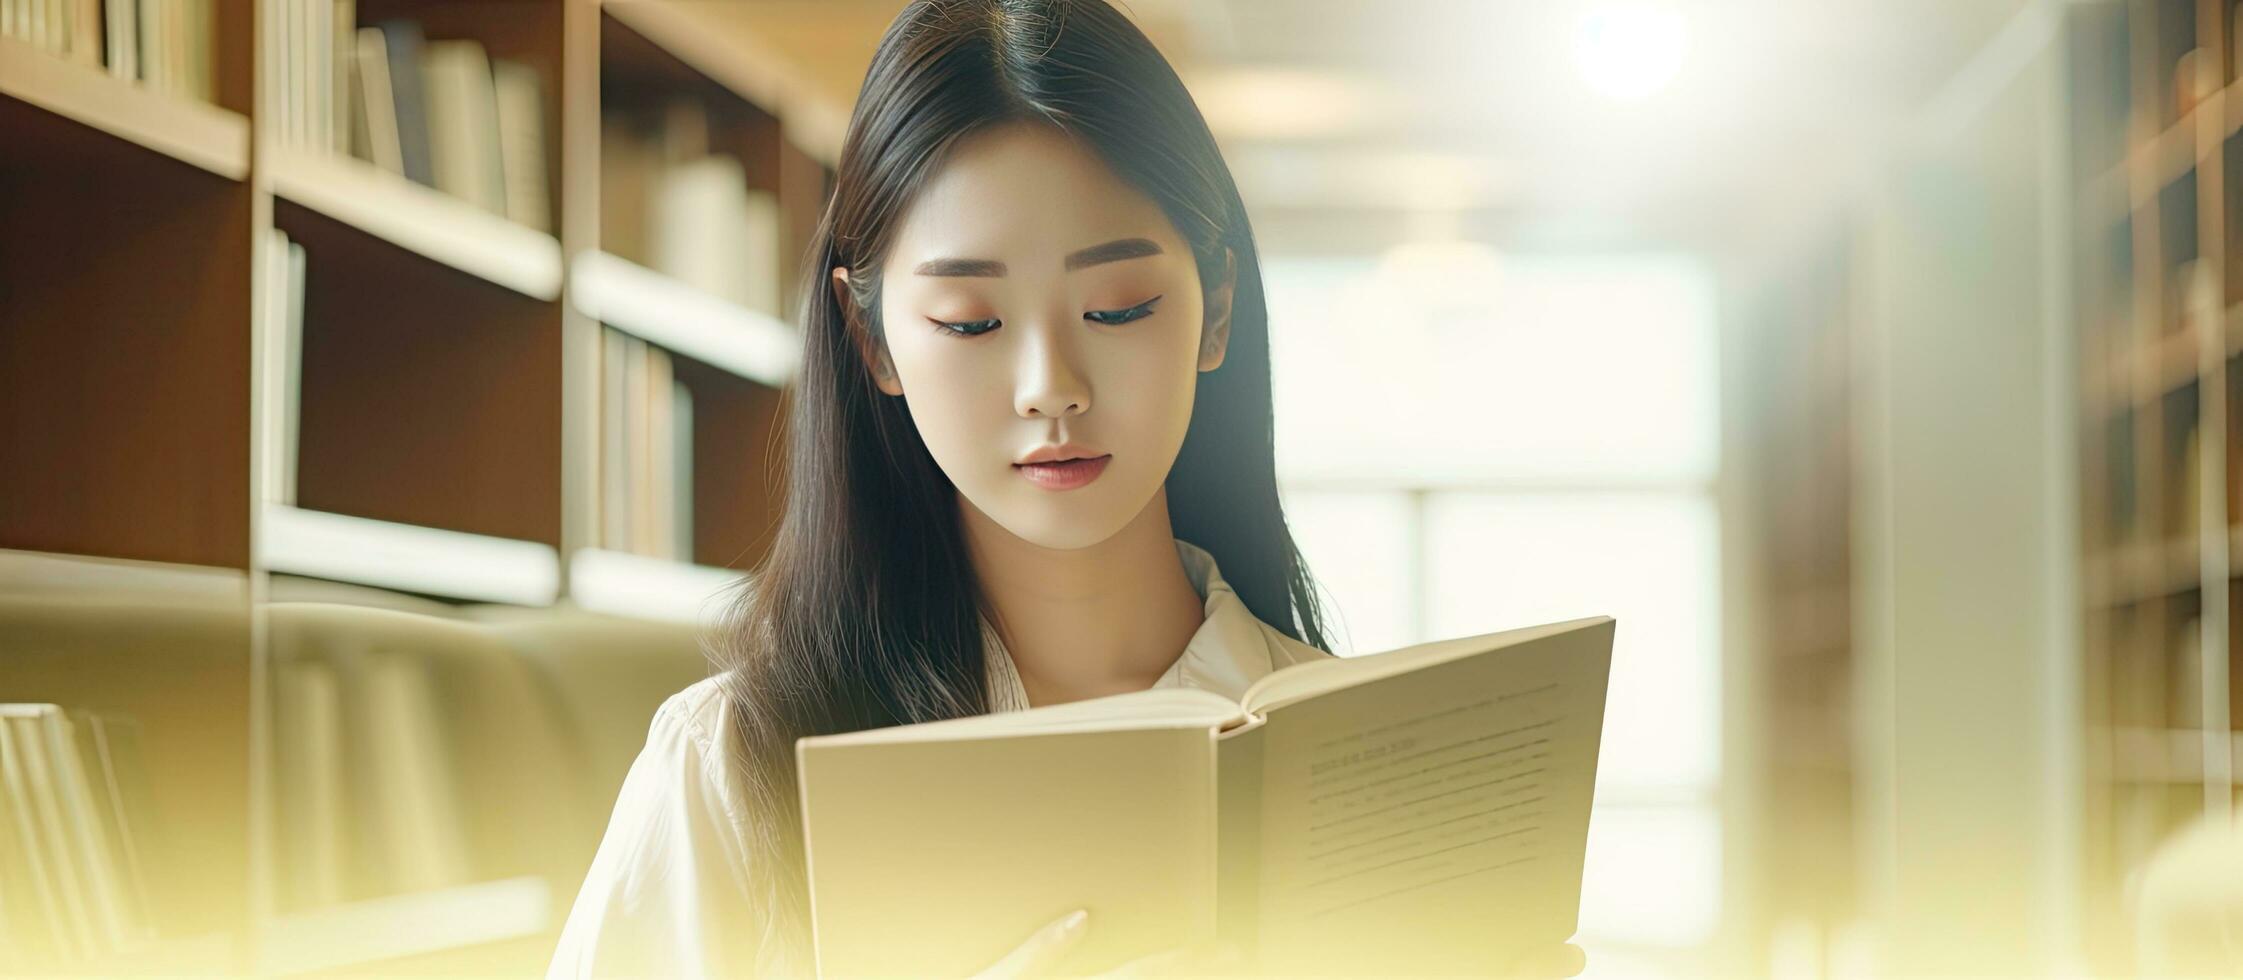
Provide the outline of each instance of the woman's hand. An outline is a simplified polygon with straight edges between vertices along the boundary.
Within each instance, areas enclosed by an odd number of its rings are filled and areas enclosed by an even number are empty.
[[[1052,968],[1079,943],[1082,936],[1087,930],[1087,909],[1077,909],[1039,928],[1019,946],[995,963],[974,975],[973,980],[1011,980],[1052,975]]]
[[[1055,969],[1087,931],[1087,910],[1079,909],[1042,926],[1006,956],[974,976],[974,980],[1016,980],[1060,975]],[[1134,959],[1092,976],[1099,978],[1201,976],[1241,970],[1244,964],[1234,944],[1216,942],[1172,949]]]

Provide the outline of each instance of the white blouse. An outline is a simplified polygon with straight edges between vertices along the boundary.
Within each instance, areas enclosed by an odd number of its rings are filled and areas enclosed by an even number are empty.
[[[732,706],[712,677],[671,696],[654,715],[647,742],[626,777],[607,829],[562,931],[547,977],[751,975],[769,965],[758,957],[764,925],[749,896],[745,785],[728,759]],[[1194,588],[1204,599],[1203,623],[1154,687],[1196,687],[1238,698],[1254,680],[1285,666],[1332,656],[1257,619],[1222,578],[1209,552],[1176,538],[1179,555]],[[982,620],[990,690],[996,711],[1023,710],[1031,705],[1011,659],[991,624]]]

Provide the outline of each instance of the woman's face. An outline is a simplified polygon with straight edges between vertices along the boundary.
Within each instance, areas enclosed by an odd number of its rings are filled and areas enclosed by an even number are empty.
[[[1048,126],[1011,123],[964,139],[906,212],[880,271],[884,349],[864,349],[881,391],[902,397],[930,452],[970,506],[1027,542],[1055,549],[1081,548],[1106,540],[1140,514],[1163,484],[1184,440],[1193,408],[1196,374],[1220,366],[1228,334],[1231,276],[1205,293],[1190,250],[1157,203],[1116,176],[1088,149]],[[1065,475],[1019,465],[1039,447],[1069,446],[1067,455],[1104,458],[1101,466]]]

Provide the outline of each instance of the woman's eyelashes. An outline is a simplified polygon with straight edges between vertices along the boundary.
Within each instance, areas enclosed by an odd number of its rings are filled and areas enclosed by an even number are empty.
[[[1104,325],[1118,325],[1127,323],[1149,315],[1163,296],[1156,296],[1135,306],[1124,309],[1086,312],[1083,318]],[[952,322],[928,318],[938,331],[955,336],[972,337],[990,331],[1001,325],[1001,321],[996,319]]]
[[[956,336],[977,336],[995,328],[1000,322],[994,319],[960,322],[948,322],[932,318],[928,318],[939,332]]]
[[[1149,315],[1153,307],[1162,297],[1156,296],[1130,308],[1112,311],[1092,311],[1085,314],[1085,318],[1098,323],[1109,325],[1116,325],[1129,322]]]

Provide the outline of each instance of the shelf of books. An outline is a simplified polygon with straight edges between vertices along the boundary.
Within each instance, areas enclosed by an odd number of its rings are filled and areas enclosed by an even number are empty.
[[[2237,733],[2243,733],[2243,563],[2243,303],[2243,98],[2235,58],[2243,20],[2230,0],[2135,0],[2067,8],[2071,59],[2074,286],[2079,402],[2086,814],[2083,822],[2089,955],[2100,972],[2130,973],[2132,947],[2124,896],[2128,876],[2170,833],[2203,814],[2225,815],[2237,804]]]
[[[710,591],[730,583],[724,570],[752,568],[768,547],[784,474],[783,401],[802,346],[793,318],[803,271],[797,266],[830,188],[830,168],[812,153],[834,151],[833,112],[798,98],[767,57],[742,57],[712,43],[678,4],[604,3],[598,20],[597,233],[571,254],[569,315],[584,339],[579,406],[592,406],[569,447],[591,463],[590,507],[579,513],[580,547],[571,549],[571,595],[595,609],[635,603],[635,597],[688,589],[673,608],[705,619]]]
[[[0,664],[0,826],[0,972],[120,974],[161,968],[200,973],[229,972],[240,962],[250,868],[248,738],[250,712],[249,607],[245,572],[232,569],[0,549],[0,635],[7,638]]]
[[[242,113],[210,104],[204,91],[182,98],[181,91],[144,84],[137,77],[104,70],[99,62],[87,63],[82,55],[65,60],[27,40],[0,35],[0,93],[7,95],[11,113],[21,113],[18,125],[50,127],[46,135],[56,142],[78,138],[125,141],[225,178],[239,180],[247,175],[249,167],[248,119]],[[52,115],[52,121],[39,122],[33,108]]]
[[[582,803],[563,846],[534,847],[480,821],[504,796],[477,796],[542,767],[380,734],[421,725],[461,738],[459,683],[485,692],[497,716],[578,682],[489,638],[534,627],[440,630],[499,609],[599,616],[602,623],[706,627],[769,546],[785,476],[784,407],[798,356],[799,258],[829,193],[845,108],[819,98],[771,44],[699,4],[642,0],[0,0],[0,285],[8,343],[0,347],[0,631],[11,649],[0,674],[0,870],[0,909],[0,972],[325,972],[385,965],[512,973],[544,954],[605,815],[606,790],[519,786],[511,797]],[[406,658],[400,677],[364,636],[394,629],[406,649],[484,650],[485,659]],[[450,830],[378,802],[400,798],[459,818]],[[643,739],[644,717],[612,722]]]
[[[1831,237],[1800,251],[1751,315],[1737,395],[1755,480],[1749,489],[1760,580],[1752,663],[1760,737],[1753,740],[1762,785],[1757,788],[1754,894],[1763,914],[1753,948],[1758,972],[1780,975],[1825,974],[1849,935],[1859,929],[1860,868],[1866,836],[1858,825],[1861,780],[1856,732],[1863,716],[1857,704],[1852,526],[1856,455],[1852,350],[1857,341],[1855,227],[1842,224]]]

